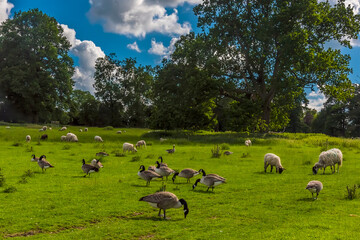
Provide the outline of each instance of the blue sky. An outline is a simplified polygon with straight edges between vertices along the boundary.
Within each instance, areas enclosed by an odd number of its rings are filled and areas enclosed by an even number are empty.
[[[55,18],[63,27],[72,47],[70,52],[74,59],[76,66],[76,70],[73,78],[76,82],[75,87],[79,89],[87,90],[93,93],[93,78],[95,59],[105,54],[116,53],[119,59],[130,57],[136,58],[138,63],[144,65],[155,65],[160,63],[163,57],[169,56],[173,49],[173,45],[178,37],[191,31],[197,32],[197,20],[193,13],[192,8],[203,0],[0,0],[0,23],[6,19],[11,17],[15,11],[26,11],[30,9],[37,8],[48,15]],[[354,49],[345,51],[352,56],[351,66],[355,72],[350,77],[353,82],[360,83],[360,41],[353,41]],[[319,110],[326,99],[319,92],[309,94],[310,106]],[[359,0],[347,0],[346,3],[351,4],[358,13],[360,5]]]

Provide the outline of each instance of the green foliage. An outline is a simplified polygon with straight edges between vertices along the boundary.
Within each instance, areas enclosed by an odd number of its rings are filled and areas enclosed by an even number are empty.
[[[211,149],[212,157],[213,158],[220,158],[223,152],[219,146],[220,145],[217,145],[212,148],[214,149]]]
[[[13,193],[17,191],[17,188],[13,186],[11,186],[7,187],[7,188],[3,190],[3,193]]]
[[[222,143],[220,146],[221,150],[230,150],[230,145],[226,143]]]
[[[131,162],[137,162],[141,160],[141,156],[134,156],[133,158],[132,156]]]
[[[8,121],[12,120],[17,121],[29,121],[36,122],[43,121],[50,122],[54,117],[52,114],[56,112],[64,112],[69,104],[69,97],[72,90],[73,82],[71,78],[73,74],[73,60],[68,54],[71,45],[63,34],[63,29],[54,18],[48,16],[37,9],[33,9],[26,12],[16,12],[12,18],[7,20],[1,25],[0,32],[0,53],[1,57],[0,66],[0,102],[4,102],[1,107],[2,111],[6,115],[0,117]]]
[[[356,189],[359,187],[356,185],[352,186],[354,187],[350,187],[348,186],[346,187],[347,191],[347,199],[352,200],[356,198]]]

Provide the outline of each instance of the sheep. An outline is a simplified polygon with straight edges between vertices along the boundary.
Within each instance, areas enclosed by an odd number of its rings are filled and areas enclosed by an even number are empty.
[[[61,136],[61,141],[67,141],[67,140],[66,136],[62,135],[64,136]]]
[[[26,135],[26,142],[30,142],[31,140],[31,136],[30,135]]]
[[[67,133],[66,137],[66,141],[73,142],[78,142],[78,139],[76,135],[72,133]]]
[[[44,132],[45,131],[47,130],[47,126],[43,126],[42,128]]]
[[[137,149],[133,146],[135,145],[126,142],[126,143],[123,144],[123,152],[124,152],[128,151],[137,152]]]
[[[271,166],[271,173],[274,165],[276,168],[276,172],[279,172],[280,175],[285,169],[281,164],[280,157],[272,153],[266,153],[264,157],[264,169],[266,174],[266,170],[269,165]]]
[[[136,147],[140,147],[143,146],[146,148],[146,142],[143,140],[141,140],[136,143]]]
[[[252,145],[252,143],[250,139],[246,139],[248,140],[245,140],[245,145],[248,147]]]
[[[103,142],[103,139],[99,136],[95,136],[94,139],[96,142]]]
[[[47,134],[43,134],[40,139],[43,140],[47,140],[48,139],[48,135]]]
[[[123,132],[120,130],[116,132],[118,133],[116,134],[121,134]]]
[[[79,128],[79,132],[82,132],[84,130],[80,129]]]
[[[88,128],[84,128],[84,131],[87,132],[88,132]]]
[[[59,128],[59,131],[64,131],[68,128],[64,126],[64,128],[63,126],[60,130]]]
[[[325,174],[325,170],[327,166],[330,166],[332,173],[335,173],[335,165],[338,164],[337,171],[338,173],[339,171],[339,167],[342,166],[343,156],[341,150],[337,149],[338,148],[334,148],[327,151],[324,151],[320,153],[318,162],[314,164],[313,168],[312,169],[314,175],[317,174],[319,169],[322,168],[324,169],[323,174]],[[333,167],[334,169],[331,168]]]

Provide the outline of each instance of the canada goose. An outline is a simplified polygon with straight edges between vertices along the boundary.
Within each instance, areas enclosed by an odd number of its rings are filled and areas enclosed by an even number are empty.
[[[103,166],[101,162],[100,163],[99,159],[94,159],[91,161],[91,165],[96,167],[99,168],[103,168]]]
[[[145,180],[146,182],[146,186],[148,186],[149,185],[151,180],[154,178],[162,178],[162,176],[155,172],[149,170],[145,170],[145,169],[144,165],[141,165],[139,169],[140,171],[138,172],[138,176]]]
[[[153,166],[150,166],[149,165],[148,170],[151,171],[155,172],[155,168],[157,167]]]
[[[94,172],[98,172],[99,170],[100,169],[96,167],[88,164],[86,164],[84,159],[82,159],[82,165],[83,163],[82,168],[83,172],[87,174],[83,176],[86,177],[88,174],[90,178],[90,173]]]
[[[39,159],[39,157],[35,157],[35,154],[32,154],[31,162],[32,161],[33,162],[37,162]],[[45,156],[45,158],[46,158],[46,157]]]
[[[174,153],[175,151],[175,144],[174,144],[172,149],[167,149],[166,151],[169,153]]]
[[[187,207],[187,202],[183,199],[178,199],[176,195],[170,192],[156,192],[158,193],[151,194],[147,196],[140,198],[139,201],[143,201],[147,202],[152,206],[160,209],[158,215],[159,217],[162,209],[164,213],[164,219],[166,219],[166,209],[175,208],[180,208],[183,204],[184,208],[184,215],[185,219],[186,217],[189,212],[188,205]]]
[[[156,160],[157,167],[156,165],[155,172],[162,176],[166,176],[166,181],[168,177],[168,176],[176,172],[172,169],[166,166],[161,166],[159,162],[157,161]]]
[[[199,172],[195,170],[190,168],[185,168],[187,169],[183,169],[180,173],[176,172],[175,172],[173,177],[172,178],[173,182],[175,181],[177,174],[179,177],[183,177],[187,179],[187,183],[191,182],[190,181],[190,177],[191,178],[199,174]]]
[[[230,155],[234,153],[230,151],[226,151],[222,154],[226,155]]]
[[[199,182],[207,186],[208,186],[207,192],[211,186],[213,192],[214,187],[223,183],[225,183],[225,178],[222,177],[216,174],[210,174],[206,175],[205,171],[202,169],[200,169],[199,172],[200,174],[202,171],[203,175],[201,179],[197,179],[193,186],[193,190],[196,187],[198,182]]]
[[[45,172],[47,168],[51,168],[55,166],[52,166],[47,160],[46,162],[46,157],[47,156],[43,155],[38,159],[38,164],[41,168],[43,172],[45,168]]]
[[[312,194],[313,199],[317,199],[318,196],[320,191],[323,189],[323,185],[320,181],[312,180],[314,181],[310,181],[307,185],[306,189],[310,191]],[[313,194],[316,193],[316,198],[313,197]]]
[[[162,156],[160,156],[157,158],[161,160],[160,166],[167,166],[165,167],[169,166],[167,164],[163,162],[163,160]]]
[[[100,152],[96,153],[96,156],[109,156],[109,154],[105,152]]]

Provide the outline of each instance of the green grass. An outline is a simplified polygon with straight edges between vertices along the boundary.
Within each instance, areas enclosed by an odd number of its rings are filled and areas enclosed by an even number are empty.
[[[246,134],[234,133],[188,132],[162,132],[148,133],[148,129],[89,128],[89,132],[79,132],[80,127],[71,127],[64,133],[55,128],[46,132],[49,136],[48,141],[37,141],[44,132],[37,131],[41,126],[29,125],[13,125],[8,129],[0,125],[0,173],[5,180],[0,190],[0,238],[25,239],[315,239],[357,239],[359,235],[360,210],[358,197],[348,201],[346,186],[360,185],[359,172],[360,165],[358,161],[360,141],[330,137],[319,134],[273,134],[250,136]],[[191,184],[187,184],[185,179],[178,177],[174,185],[169,178],[165,189],[188,201],[190,211],[185,220],[182,209],[169,209],[166,215],[172,219],[165,221],[157,217],[158,210],[143,202],[138,201],[140,197],[159,191],[163,187],[160,180],[152,181],[149,187],[145,187],[145,181],[138,178],[137,173],[140,165],[153,165],[160,155],[171,168],[178,170],[189,167],[198,170],[202,168],[208,173],[216,173],[226,178],[228,183],[217,186],[213,192],[206,192],[207,187],[199,183],[194,191]],[[319,153],[326,148],[339,147],[343,152],[345,161],[338,174],[332,174],[327,168],[327,174],[312,175],[311,166],[317,161]],[[81,160],[91,161],[99,151],[107,151],[111,156],[101,158],[104,168],[85,179],[81,167]],[[263,155],[269,151],[281,157],[282,163],[286,169],[283,174],[263,173]],[[122,157],[122,143],[127,142],[136,143],[140,138],[152,143],[135,154],[127,153]],[[325,186],[317,201],[311,200],[311,193],[304,189],[310,180],[320,180]],[[42,173],[36,162],[30,162],[32,153],[38,156],[45,154],[49,162],[56,167]],[[212,150],[217,143],[235,154],[212,159]],[[69,131],[74,132],[80,138],[78,143],[60,142],[60,137]],[[176,152],[168,155],[164,150],[170,148],[176,143]],[[248,138],[252,139],[253,147],[244,147],[244,141]],[[99,144],[94,141],[95,134],[101,136],[105,142]],[[33,136],[30,143],[24,142],[27,134]],[[119,130],[127,130],[121,134],[115,134]],[[159,137],[168,138],[160,143]]]

